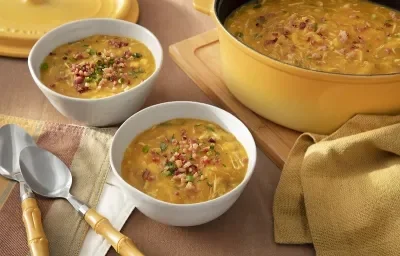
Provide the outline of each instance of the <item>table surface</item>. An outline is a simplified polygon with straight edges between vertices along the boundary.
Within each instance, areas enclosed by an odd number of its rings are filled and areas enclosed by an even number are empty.
[[[303,246],[278,245],[274,243],[272,209],[273,195],[280,176],[280,170],[259,150],[257,164],[254,175],[242,195],[231,209],[221,217],[209,223],[200,226],[187,228],[169,227],[151,220],[137,210],[132,214],[123,228],[122,232],[132,238],[140,249],[147,255],[183,255],[204,256],[211,255],[215,256],[224,255],[266,255],[299,256],[315,255],[313,248],[307,245]],[[152,31],[159,39],[164,49],[164,64],[155,88],[144,106],[147,106],[168,101],[185,100],[212,104],[202,91],[177,67],[168,54],[169,45],[208,30],[214,27],[212,19],[195,11],[192,7],[192,0],[139,0],[141,10],[139,23]],[[31,79],[25,59],[16,59],[0,57],[0,113],[33,119],[65,123],[80,124],[64,117],[54,109]],[[107,255],[116,255],[112,248]]]

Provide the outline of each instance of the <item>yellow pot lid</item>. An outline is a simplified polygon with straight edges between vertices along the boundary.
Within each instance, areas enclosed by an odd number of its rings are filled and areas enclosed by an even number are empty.
[[[0,31],[0,55],[14,57],[26,58],[29,54],[30,49],[39,38],[47,32],[60,25],[75,20],[90,18],[111,18],[122,19],[136,23],[139,16],[139,8],[137,0],[12,0],[0,0]]]

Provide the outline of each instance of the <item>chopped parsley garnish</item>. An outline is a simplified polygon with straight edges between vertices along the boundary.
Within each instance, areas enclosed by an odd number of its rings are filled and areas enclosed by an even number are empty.
[[[209,187],[213,187],[213,184],[207,181],[207,184]]]
[[[260,8],[263,6],[259,3],[255,3],[257,4],[254,4],[253,8],[256,9]]]
[[[175,134],[173,134],[172,137],[172,139],[175,139]]]
[[[141,58],[143,55],[140,53],[134,53],[131,55],[135,58]]]
[[[168,166],[168,171],[173,172],[177,170],[177,167],[174,162],[167,161],[165,165],[167,168]]]
[[[118,81],[119,84],[122,84],[124,82],[124,78],[119,78]]]
[[[212,144],[210,147],[210,150],[214,150],[215,148],[214,144],[213,146]]]
[[[191,182],[195,181],[194,180],[194,179],[193,175],[187,175],[186,177],[186,181]]]
[[[225,164],[221,164],[224,166],[222,167],[226,167],[226,165]]]
[[[90,48],[90,49],[85,50],[91,55],[95,55],[96,53],[96,51]]]
[[[41,64],[40,69],[43,71],[47,70],[49,67],[47,63],[45,62]]]
[[[89,45],[85,44],[84,43],[83,47],[89,47]]]
[[[169,146],[165,143],[163,141],[160,145],[160,148],[162,152],[166,151],[168,147]]]
[[[208,126],[206,126],[206,129],[211,131],[215,132],[215,131],[212,127]]]
[[[235,35],[235,37],[240,38],[244,37],[243,36],[243,33],[241,32],[236,32]]]
[[[150,146],[147,145],[143,146],[142,151],[144,153],[148,153],[150,148],[148,147]]]
[[[173,174],[174,173],[170,171],[166,171],[164,172],[163,172],[165,176],[172,176]]]

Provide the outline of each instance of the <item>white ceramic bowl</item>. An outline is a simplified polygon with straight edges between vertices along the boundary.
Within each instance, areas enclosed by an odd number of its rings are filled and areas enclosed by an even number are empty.
[[[122,184],[131,192],[132,198],[138,209],[149,218],[168,225],[179,226],[190,226],[199,225],[210,221],[218,217],[228,210],[238,198],[250,179],[253,173],[256,161],[256,148],[254,140],[251,134],[245,125],[239,120],[231,114],[223,110],[213,106],[205,104],[193,102],[169,102],[149,107],[135,114],[124,123],[115,134],[110,151],[110,157],[112,169],[115,174]],[[248,167],[244,180],[234,189],[221,197],[209,201],[193,204],[173,204],[158,200],[140,191],[124,181],[121,175],[121,164],[125,150],[133,139],[138,135],[152,126],[176,118],[190,118],[206,120],[217,124],[234,135],[242,144],[247,152],[249,160]]]
[[[30,53],[28,59],[28,64],[31,75],[39,88],[58,111],[69,118],[77,120],[91,126],[106,126],[121,123],[138,110],[144,103],[151,91],[161,68],[163,59],[163,50],[158,40],[150,31],[143,27],[133,23],[115,19],[86,19],[65,24],[47,33],[35,44]],[[138,40],[145,44],[150,50],[155,58],[156,66],[155,72],[147,79],[139,85],[125,92],[110,97],[97,99],[82,99],[65,96],[54,91],[45,86],[40,80],[40,66],[46,56],[58,46],[96,34],[111,35],[133,38]]]

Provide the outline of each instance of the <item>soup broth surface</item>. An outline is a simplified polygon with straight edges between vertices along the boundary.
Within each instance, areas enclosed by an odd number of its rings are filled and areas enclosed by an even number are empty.
[[[225,26],[236,38],[255,50],[265,55],[283,62],[308,69],[328,72],[350,74],[387,74],[400,72],[400,12],[363,0],[322,0],[318,1],[310,0],[260,0],[247,3],[236,10],[225,20]]]
[[[83,39],[60,46],[55,49],[46,57],[41,66],[41,81],[49,88],[61,94],[72,97],[88,99],[102,98],[114,95],[128,90],[137,86],[151,75],[155,70],[155,61],[153,56],[149,49],[142,43],[134,39],[114,36],[102,35],[95,35]]]
[[[221,196],[232,190],[242,182],[245,176],[248,164],[247,154],[243,146],[234,136],[217,125],[206,121],[191,119],[175,119],[154,126],[136,137],[126,149],[122,163],[122,177],[131,185],[145,193],[160,200],[172,203],[183,204],[197,203],[213,199]]]

